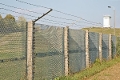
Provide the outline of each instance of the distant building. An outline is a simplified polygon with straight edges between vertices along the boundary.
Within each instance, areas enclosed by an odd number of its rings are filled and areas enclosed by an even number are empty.
[[[107,15],[106,14],[103,18],[103,27],[109,27],[110,28],[111,27],[110,23],[111,19],[111,16]]]

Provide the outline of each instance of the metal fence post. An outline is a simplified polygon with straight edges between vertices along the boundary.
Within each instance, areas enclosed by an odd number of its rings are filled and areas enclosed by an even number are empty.
[[[65,76],[67,76],[69,72],[68,57],[68,28],[70,27],[65,27],[64,30],[64,51],[65,63]]]
[[[102,61],[102,33],[99,33],[99,60]]]
[[[32,42],[33,38],[33,22],[31,21],[28,22],[27,36],[27,80],[33,80],[33,74],[32,67],[33,69],[32,62],[32,55],[33,51],[32,46],[33,46]]]
[[[86,56],[86,68],[90,67],[89,66],[89,61],[90,63],[89,58],[89,44],[88,39],[89,41],[88,36],[88,30],[86,30],[85,39],[85,44]]]
[[[109,55],[108,56],[110,60],[112,57],[111,50],[112,52],[112,45],[111,38],[111,34],[109,34]]]

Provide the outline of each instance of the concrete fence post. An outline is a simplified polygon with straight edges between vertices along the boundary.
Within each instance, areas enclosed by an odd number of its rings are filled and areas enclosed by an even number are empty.
[[[64,30],[64,51],[65,63],[65,75],[66,77],[69,73],[69,67],[68,63],[69,65],[68,60],[68,28],[70,27],[65,27]]]
[[[112,52],[111,54],[112,50],[112,45],[111,38],[111,34],[109,34],[109,53],[108,58],[111,59],[112,57]]]
[[[27,80],[33,80],[33,74],[32,67],[33,69],[32,62],[32,55],[33,51],[32,46],[33,46],[32,42],[33,38],[33,22],[31,21],[28,22],[27,36]]]
[[[99,60],[102,61],[102,33],[99,33]]]
[[[88,37],[89,33],[88,35],[88,30],[86,30],[85,39],[85,45],[86,57],[86,68],[89,68],[89,62],[90,64],[89,55],[89,41]]]

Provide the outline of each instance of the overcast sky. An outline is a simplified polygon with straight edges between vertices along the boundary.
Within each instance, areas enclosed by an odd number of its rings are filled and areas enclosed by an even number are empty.
[[[44,13],[48,11],[50,9],[46,9],[49,8],[51,8],[54,10],[48,14],[57,17],[59,18],[54,18],[48,15],[44,17],[45,19],[42,19],[38,21],[38,23],[47,24],[49,24],[61,26],[70,26],[77,27],[81,28],[87,26],[87,27],[92,26],[100,26],[102,25],[96,23],[102,23],[103,25],[103,16],[106,15],[110,15],[112,17],[111,20],[111,26],[113,26],[113,9],[115,9],[116,13],[116,27],[120,27],[120,0],[0,0],[0,7],[5,9],[0,9],[1,14],[3,15],[1,16],[5,16],[5,14],[2,14],[3,13],[9,13],[14,15],[15,16],[21,16],[21,15],[28,19],[32,19],[32,20],[40,16]],[[78,18],[65,14],[57,12],[58,11],[59,11],[70,14],[74,15],[81,18]],[[18,2],[21,1],[22,1],[34,4],[35,5],[39,5],[38,7],[24,3]],[[29,12],[24,10],[18,9],[17,8],[27,9],[28,10],[32,11],[37,12],[37,14],[35,13]],[[18,8],[8,7],[4,5],[3,4],[10,5],[16,7]],[[14,12],[25,13],[24,15],[16,13]],[[109,5],[113,7],[112,8],[108,8]],[[68,19],[72,19],[71,21],[69,20],[65,20]],[[61,17],[66,19],[59,19],[61,18]],[[49,20],[45,20],[47,19],[51,19]],[[47,7],[48,8],[44,8],[45,7]],[[45,6],[43,7],[41,6]],[[53,23],[52,21],[53,19]],[[11,10],[13,11],[10,11]],[[41,14],[38,14],[39,13]],[[26,15],[27,14],[29,15]],[[75,20],[77,21],[74,21]],[[55,21],[57,22],[54,22]],[[49,23],[50,22],[52,23]]]

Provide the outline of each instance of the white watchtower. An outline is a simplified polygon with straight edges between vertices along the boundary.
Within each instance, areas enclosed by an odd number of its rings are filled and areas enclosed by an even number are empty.
[[[110,24],[111,16],[107,15],[106,14],[103,18],[103,27],[109,27],[110,29],[111,25]]]

